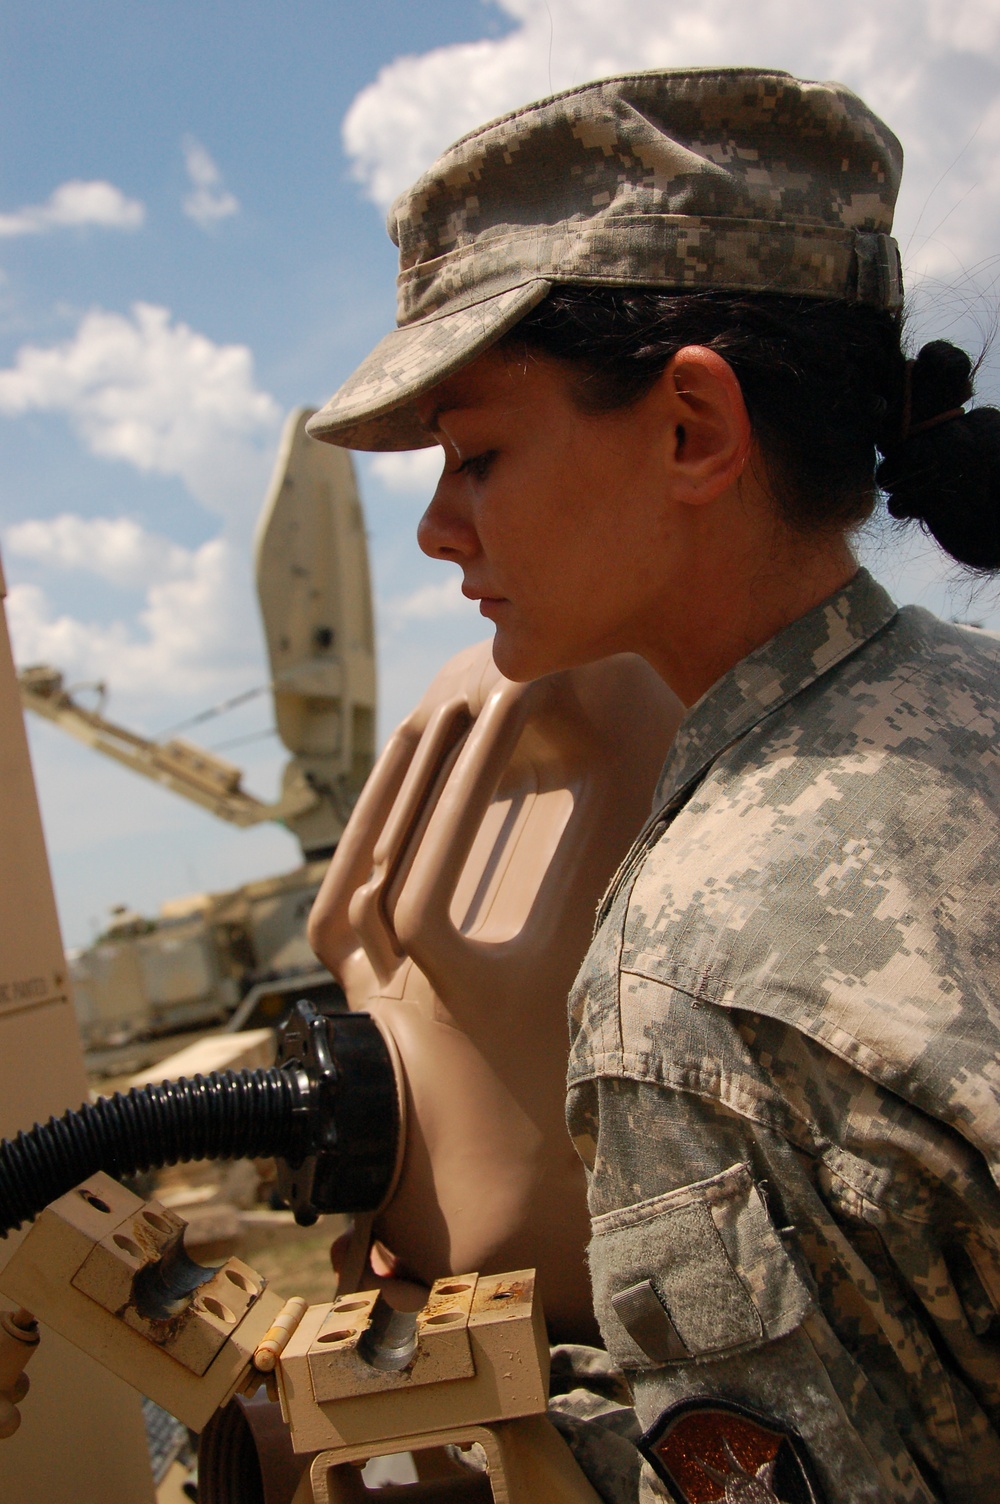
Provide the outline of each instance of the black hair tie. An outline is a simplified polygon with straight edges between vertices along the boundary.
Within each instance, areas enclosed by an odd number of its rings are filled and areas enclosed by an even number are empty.
[[[909,358],[905,363],[902,411],[899,433],[894,447],[901,446],[917,435],[945,423],[965,416],[964,404],[972,399],[973,389],[971,380],[966,379],[959,404],[914,424],[912,420],[913,402],[913,378],[917,361]]]

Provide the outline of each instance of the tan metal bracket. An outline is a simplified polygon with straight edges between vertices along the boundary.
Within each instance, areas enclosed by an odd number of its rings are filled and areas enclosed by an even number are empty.
[[[599,1504],[599,1499],[555,1428],[541,1415],[491,1424],[447,1427],[423,1435],[395,1437],[392,1446],[373,1451],[370,1446],[356,1445],[322,1453],[311,1463],[308,1479],[313,1504],[361,1504],[368,1496],[357,1465],[387,1452],[419,1451],[451,1445],[465,1449],[477,1443],[486,1454],[487,1474],[494,1504]],[[293,1504],[310,1504],[302,1486]],[[406,1499],[408,1487],[391,1490],[398,1500]],[[421,1492],[420,1485],[411,1485],[415,1504]]]

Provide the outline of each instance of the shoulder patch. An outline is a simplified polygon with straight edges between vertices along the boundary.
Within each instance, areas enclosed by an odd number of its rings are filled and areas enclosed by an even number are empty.
[[[786,1504],[824,1504],[824,1496],[815,1477],[803,1442],[795,1431],[747,1408],[727,1401],[700,1398],[683,1401],[665,1410],[642,1438],[639,1448],[678,1504]]]

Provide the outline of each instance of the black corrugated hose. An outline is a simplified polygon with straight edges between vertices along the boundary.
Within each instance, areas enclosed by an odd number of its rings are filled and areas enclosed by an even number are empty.
[[[0,1235],[4,1236],[35,1216],[48,1204],[100,1170],[119,1178],[184,1161],[210,1158],[279,1157],[293,1165],[307,1154],[312,1136],[312,1083],[302,1071],[276,1068],[221,1072],[137,1088],[85,1105],[0,1143]]]
[[[312,1225],[322,1213],[376,1211],[390,1190],[399,1153],[400,1107],[393,1059],[377,1023],[365,1012],[320,1013],[307,998],[296,1001],[277,1031],[276,1067],[219,1072],[139,1088],[85,1105],[0,1143],[0,1236],[5,1236],[99,1170],[119,1179],[188,1160],[274,1157],[278,1163],[278,1189],[302,1225]]]

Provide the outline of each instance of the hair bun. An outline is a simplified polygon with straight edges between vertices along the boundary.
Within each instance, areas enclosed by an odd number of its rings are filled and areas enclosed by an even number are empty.
[[[1000,569],[1000,410],[985,406],[910,435],[908,440],[896,446],[877,469],[877,482],[886,494],[888,511],[897,519],[916,519],[955,560],[973,569],[986,571]]]
[[[922,347],[915,360],[909,364],[909,403],[905,403],[900,441],[905,442],[909,433],[920,425],[933,421],[936,417],[962,407],[973,395],[971,359],[966,352],[947,341],[935,340]]]

